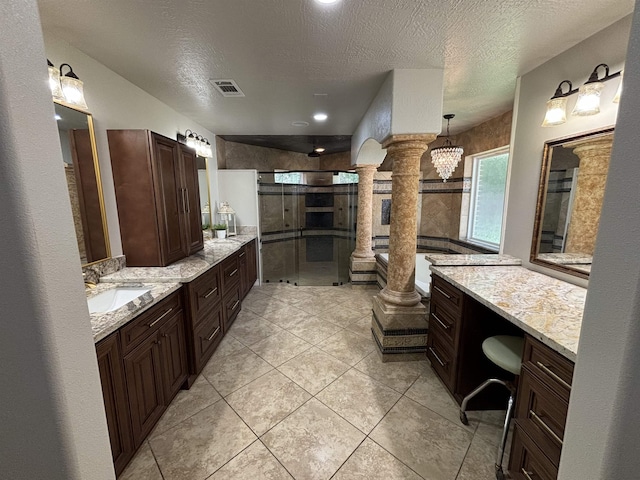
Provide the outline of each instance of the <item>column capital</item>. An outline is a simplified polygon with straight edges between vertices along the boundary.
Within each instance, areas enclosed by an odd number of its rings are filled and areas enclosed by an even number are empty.
[[[368,171],[372,171],[374,172],[378,170],[379,164],[356,164],[354,167],[356,171],[360,171],[361,170],[366,172]]]
[[[424,152],[428,149],[428,145],[434,141],[437,137],[437,134],[400,134],[396,135],[391,135],[385,139],[382,145],[385,149],[399,150],[412,149],[420,149]]]

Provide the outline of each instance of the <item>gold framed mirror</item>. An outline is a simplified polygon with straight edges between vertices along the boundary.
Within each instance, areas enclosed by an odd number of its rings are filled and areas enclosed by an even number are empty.
[[[86,111],[55,101],[54,104],[67,184],[82,266],[86,266],[111,257],[100,171],[98,159],[92,115]]]
[[[545,142],[538,195],[530,259],[530,262],[582,278],[588,278],[599,224],[614,134],[614,127],[603,129]]]

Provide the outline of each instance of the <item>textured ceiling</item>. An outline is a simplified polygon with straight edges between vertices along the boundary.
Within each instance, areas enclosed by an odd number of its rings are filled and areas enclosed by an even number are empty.
[[[216,133],[234,135],[352,135],[389,70],[396,68],[445,68],[444,111],[457,113],[451,132],[456,133],[512,108],[516,78],[633,11],[634,0],[343,0],[335,5],[321,5],[312,0],[39,0],[44,31],[70,43],[162,101]],[[247,97],[225,99],[211,86],[209,79],[235,79]],[[330,114],[326,123],[313,122],[312,114],[319,109]],[[310,126],[301,128],[290,125],[295,121],[309,121]],[[325,97],[314,97],[315,93],[329,94]]]
[[[276,148],[289,151],[309,154],[316,147],[326,148],[322,155],[351,151],[351,136],[343,135],[344,136],[300,135],[220,135],[224,140],[234,142],[271,148]]]

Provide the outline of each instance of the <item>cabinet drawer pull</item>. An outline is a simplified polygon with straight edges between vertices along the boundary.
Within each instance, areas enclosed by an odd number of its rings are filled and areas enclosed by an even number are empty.
[[[244,256],[246,253],[247,252],[243,252],[239,254],[239,258]]]
[[[521,468],[521,470],[523,474],[526,478],[528,480],[532,480],[534,479],[530,476],[535,474],[532,472],[528,472],[523,468]]]
[[[217,334],[220,331],[220,327],[218,326],[214,332],[207,338],[207,341],[211,341]]]
[[[535,362],[539,368],[540,368],[546,373],[560,383],[566,388],[570,390],[571,386],[565,381],[561,378],[555,373],[547,366],[543,364],[539,361]]]
[[[451,299],[452,297],[444,291],[438,287],[434,285],[434,289],[446,297],[447,299]]]
[[[171,307],[159,317],[154,321],[152,323],[148,324],[149,329],[150,328],[157,324],[159,322],[173,310],[173,307]]]
[[[229,275],[229,277],[231,277],[235,275],[238,271],[238,269],[234,269]]]
[[[429,350],[434,357],[441,366],[442,367],[444,368],[446,365],[446,363],[442,361],[435,351],[432,347],[429,347]]]
[[[563,444],[563,440],[548,426],[544,420],[540,417],[532,410],[528,411],[533,419],[550,435],[562,446]]]
[[[218,288],[216,287],[212,289],[207,293],[202,297],[206,299],[208,298],[218,290]]]
[[[450,325],[446,325],[443,321],[439,319],[437,315],[434,313],[432,313],[433,318],[435,319],[442,328],[446,330],[450,329],[451,326]]]
[[[236,300],[236,301],[232,307],[231,309],[232,311],[236,309],[236,308],[240,302],[240,300]]]

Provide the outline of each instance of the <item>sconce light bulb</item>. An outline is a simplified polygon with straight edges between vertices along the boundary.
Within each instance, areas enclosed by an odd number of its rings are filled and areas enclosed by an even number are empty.
[[[561,97],[557,98],[553,98],[547,102],[547,109],[545,117],[542,126],[545,127],[553,126],[562,124],[566,122],[566,113],[567,97]]]
[[[601,92],[604,87],[603,82],[594,82],[590,83],[586,83],[580,87],[576,104],[572,112],[572,115],[582,116],[586,116],[598,114],[600,111],[600,98]]]

